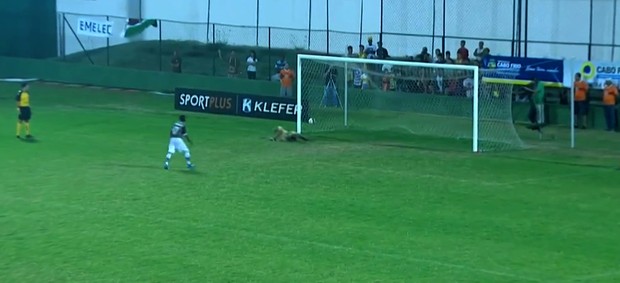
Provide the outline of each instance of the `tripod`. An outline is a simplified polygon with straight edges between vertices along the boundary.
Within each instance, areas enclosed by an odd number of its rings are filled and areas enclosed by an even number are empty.
[[[342,108],[342,104],[334,81],[331,77],[329,81],[327,84],[324,88],[324,91],[321,106],[326,107],[333,106],[337,107]]]

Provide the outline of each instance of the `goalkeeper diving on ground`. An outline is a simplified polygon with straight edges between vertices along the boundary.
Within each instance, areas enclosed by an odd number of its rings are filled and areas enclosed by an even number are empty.
[[[308,139],[304,136],[300,134],[293,131],[290,132],[286,130],[283,127],[279,126],[274,130],[274,136],[269,140],[272,141],[280,142],[285,141],[289,142],[304,141],[308,141]]]

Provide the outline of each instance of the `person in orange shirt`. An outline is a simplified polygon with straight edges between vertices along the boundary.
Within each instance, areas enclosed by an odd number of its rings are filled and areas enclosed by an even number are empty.
[[[575,127],[585,129],[587,124],[587,118],[589,106],[587,95],[589,89],[589,85],[586,81],[582,80],[582,77],[580,73],[575,73],[574,90],[574,103]]]
[[[281,85],[280,92],[280,96],[285,97],[292,97],[293,95],[292,87],[295,76],[294,72],[290,69],[288,64],[285,64],[283,69],[280,72],[280,79]]]
[[[604,113],[607,127],[607,131],[615,131],[616,125],[616,106],[618,93],[618,89],[610,80],[606,80],[603,95]]]

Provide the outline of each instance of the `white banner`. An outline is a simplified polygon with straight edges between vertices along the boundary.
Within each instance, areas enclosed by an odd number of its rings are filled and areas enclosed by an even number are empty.
[[[563,82],[566,87],[571,87],[576,73],[581,73],[583,79],[587,81],[593,88],[603,89],[605,81],[609,80],[618,86],[620,82],[620,62],[610,62],[588,61],[566,59],[568,60],[564,60],[564,78]]]
[[[84,35],[94,37],[111,37],[113,33],[113,22],[107,21],[101,21],[88,19],[80,18],[77,25],[77,33],[80,35]]]

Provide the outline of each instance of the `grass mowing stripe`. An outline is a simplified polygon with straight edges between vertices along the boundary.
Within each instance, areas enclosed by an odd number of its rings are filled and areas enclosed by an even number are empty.
[[[121,216],[141,219],[149,221],[163,222],[203,229],[216,229],[226,232],[235,234],[249,238],[289,242],[327,249],[387,258],[394,260],[400,260],[431,265],[440,266],[448,268],[459,269],[501,277],[516,279],[528,282],[542,282],[541,280],[527,276],[511,273],[502,272],[481,268],[468,266],[464,265],[402,255],[369,250],[360,249],[339,245],[307,240],[263,233],[247,229],[243,229],[210,224],[205,222],[197,223],[166,218],[156,217],[152,217],[130,213],[126,213],[114,214],[109,211],[101,211],[88,207],[45,201],[47,202],[37,202],[36,205],[47,205],[63,209],[70,208],[74,210],[94,212],[99,214],[106,213],[112,217],[116,217]],[[18,201],[33,204],[31,200],[17,197],[3,196],[6,201]]]

